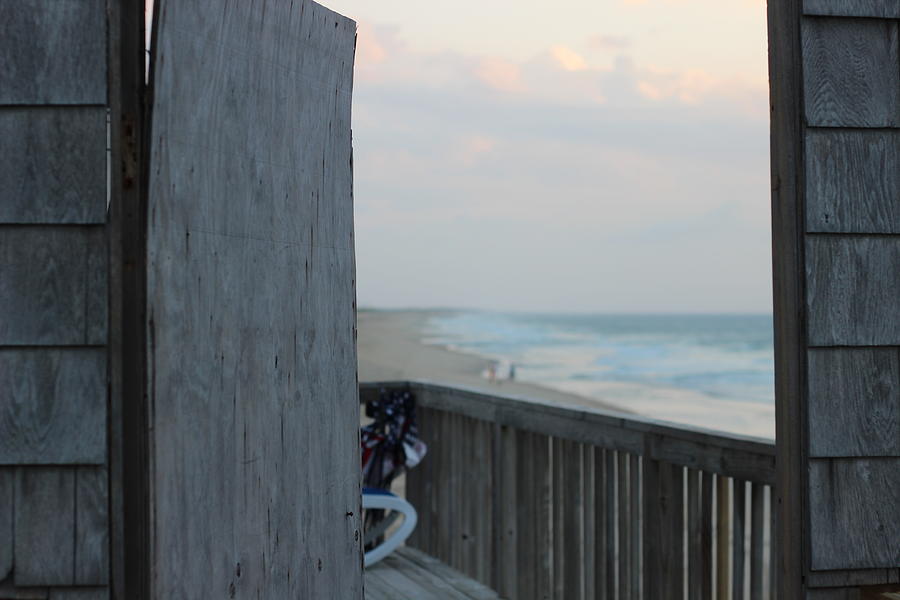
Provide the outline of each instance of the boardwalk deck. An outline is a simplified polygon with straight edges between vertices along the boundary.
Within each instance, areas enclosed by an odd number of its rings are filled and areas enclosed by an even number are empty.
[[[390,556],[365,571],[365,600],[501,600],[496,592],[469,578],[434,558],[410,547],[402,547]]]

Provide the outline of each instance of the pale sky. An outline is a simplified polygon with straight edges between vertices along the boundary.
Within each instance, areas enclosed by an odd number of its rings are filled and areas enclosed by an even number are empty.
[[[358,297],[362,307],[471,307],[514,310],[702,312],[770,312],[771,294],[766,26],[765,0],[559,0],[553,3],[530,0],[327,0],[324,4],[359,22],[353,113]]]
[[[467,307],[516,310],[623,312],[771,312],[771,283],[767,65],[765,0],[416,0],[320,0],[323,4],[359,22],[353,109],[358,304],[362,307]]]

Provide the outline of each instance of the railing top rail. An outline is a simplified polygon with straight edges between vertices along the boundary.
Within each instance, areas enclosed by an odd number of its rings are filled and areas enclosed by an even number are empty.
[[[423,381],[385,381],[360,384],[361,400],[366,400],[381,389],[409,389],[416,395],[419,406],[460,414],[506,426],[639,455],[654,459],[750,481],[773,484],[775,476],[775,446],[772,440],[671,423],[639,416],[600,409],[552,404],[503,393],[487,393],[470,388],[450,386]]]

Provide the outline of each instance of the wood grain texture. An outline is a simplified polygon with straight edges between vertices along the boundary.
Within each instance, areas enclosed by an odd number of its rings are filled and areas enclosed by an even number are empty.
[[[701,513],[700,534],[701,538],[700,561],[700,570],[703,575],[700,585],[699,599],[704,600],[712,600],[713,594],[713,566],[714,562],[713,547],[713,496],[714,474],[703,472],[701,476],[701,496],[700,509]]]
[[[687,498],[687,511],[688,519],[687,523],[688,581],[688,600],[701,600],[702,596],[704,575],[708,576],[710,574],[701,570],[703,565],[702,554],[703,550],[701,504],[702,497],[701,490],[701,472],[689,468],[688,473]]]
[[[802,598],[803,574],[806,569],[803,552],[805,441],[803,435],[804,414],[806,333],[803,219],[803,129],[806,124],[804,117],[803,44],[801,32],[802,0],[780,0],[767,3],[770,108],[770,139],[773,270],[773,308],[775,375],[776,439],[779,459],[777,469],[777,519],[786,525],[778,531],[778,540],[773,546],[781,549],[777,562],[773,561],[779,574],[772,596],[787,599]]]
[[[816,570],[892,568],[900,563],[900,458],[883,458],[879,459],[814,459],[810,461],[809,469],[811,569]]]
[[[10,579],[4,581],[0,581],[0,597],[4,600],[48,600],[49,594],[49,588],[45,587],[16,587]]]
[[[10,468],[0,468],[0,582],[5,581],[13,568],[14,500],[15,487],[14,470]]]
[[[810,232],[881,233],[900,233],[900,212],[896,200],[900,191],[900,132],[892,130],[856,130],[808,129],[806,135],[806,228]]]
[[[810,572],[808,577],[810,587],[849,587],[867,585],[879,585],[900,582],[900,574],[897,569],[858,569],[856,570],[824,571]]]
[[[715,565],[716,598],[728,598],[730,587],[730,562],[731,556],[729,540],[731,525],[730,512],[729,508],[731,503],[730,497],[731,487],[727,477],[716,476],[716,560]]]
[[[19,107],[0,109],[0,153],[4,158],[0,165],[0,223],[62,223],[101,224],[106,221],[106,186],[107,180],[106,157],[106,110],[101,107],[53,107],[27,108]]]
[[[898,58],[898,38],[897,23],[892,21],[836,19],[806,17],[802,19],[803,71],[805,90],[805,110],[807,123],[812,126],[853,127],[896,127],[900,122],[900,62]]]
[[[609,509],[606,496],[607,485],[606,460],[606,451],[601,448],[593,447],[594,481],[594,522],[595,528],[593,536],[595,547],[594,554],[595,558],[594,579],[594,585],[595,595],[602,598],[608,596],[607,539],[607,516]]]
[[[762,600],[763,598],[765,568],[764,559],[766,545],[765,534],[765,486],[761,484],[751,484],[750,550],[750,579],[749,594],[750,600]]]
[[[437,600],[446,598],[453,600],[499,600],[498,594],[486,586],[480,584],[425,553],[408,547],[402,547],[394,553],[366,571],[366,600],[409,598]]]
[[[732,499],[733,503],[732,516],[732,592],[731,596],[732,600],[743,600],[745,576],[745,557],[746,503],[746,482],[734,479]]]
[[[106,456],[106,354],[103,348],[38,349],[1,348],[0,353],[0,389],[5,390],[0,396],[0,464],[103,464]]]
[[[104,585],[108,583],[109,577],[108,553],[109,539],[108,503],[108,479],[107,470],[102,467],[77,467],[76,472],[76,486],[75,509],[76,518],[75,541],[75,584],[80,585]]]
[[[75,546],[74,542],[75,522],[75,468],[26,467],[17,469],[15,507],[15,559],[14,580],[15,586],[35,586],[74,585]]]
[[[592,446],[582,444],[582,497],[583,531],[582,535],[583,545],[583,563],[581,569],[583,580],[583,597],[588,600],[598,597],[599,593],[596,586],[596,578],[597,559],[596,520],[599,516],[597,510],[595,477],[597,472],[594,460],[595,450]]]
[[[900,456],[900,352],[895,348],[819,348],[810,350],[808,357],[809,381],[809,452],[811,457]]]
[[[151,597],[362,598],[362,575],[359,554],[359,428],[356,380],[354,261],[350,113],[355,23],[308,0],[280,0],[264,3],[160,1],[154,93],[147,244],[147,292],[153,473]]]
[[[862,600],[858,589],[837,588],[839,589],[813,589],[806,591],[805,600]]]
[[[36,227],[0,226],[0,306],[5,307],[0,319],[0,345],[95,345],[105,343],[107,322],[106,243],[104,228],[95,226]]]
[[[900,18],[900,4],[893,0],[804,0],[804,12],[808,15],[863,17],[888,18]]]
[[[809,345],[814,346],[859,345],[900,345],[900,321],[896,314],[896,300],[900,294],[900,237],[870,237],[819,235],[809,235],[806,240],[807,258],[807,300],[809,315]]]
[[[102,105],[106,103],[106,15],[104,0],[56,0],[49,2],[38,0],[0,0],[0,104],[87,104]]]
[[[76,588],[50,588],[49,593],[48,600],[108,600],[110,596],[108,587],[78,587]]]
[[[684,533],[683,468],[656,461],[643,460],[643,494],[645,543],[643,547],[643,590],[645,597],[664,599],[681,598],[684,582]]]

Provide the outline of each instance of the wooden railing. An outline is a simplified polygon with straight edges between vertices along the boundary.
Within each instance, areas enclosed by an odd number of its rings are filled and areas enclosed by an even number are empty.
[[[420,435],[429,447],[427,457],[406,476],[406,496],[419,512],[419,525],[408,543],[464,572],[512,600],[675,599],[757,600],[774,598],[771,503],[775,469],[775,447],[771,441],[670,424],[631,415],[542,403],[509,396],[419,382],[382,382],[361,385],[361,400],[372,398],[382,389],[409,389],[416,395]]]

